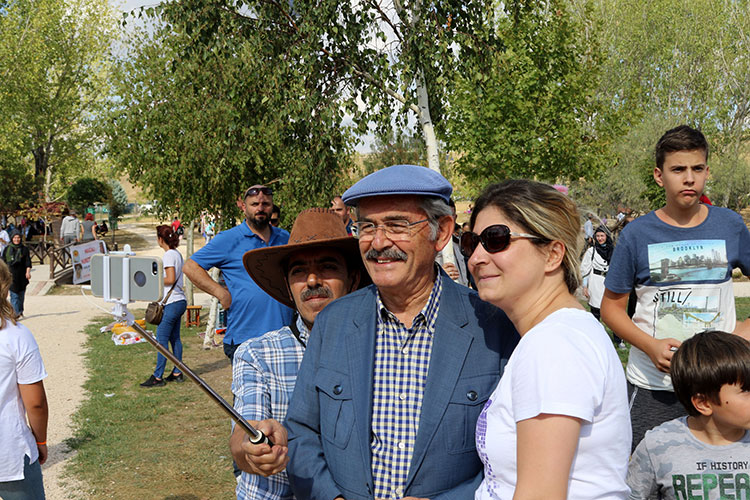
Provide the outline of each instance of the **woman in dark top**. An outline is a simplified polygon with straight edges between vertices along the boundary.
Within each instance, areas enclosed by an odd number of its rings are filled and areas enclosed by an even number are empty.
[[[31,260],[29,251],[25,246],[21,244],[21,236],[19,231],[14,229],[11,233],[11,243],[3,250],[1,258],[9,267],[12,275],[12,283],[10,287],[10,299],[19,319],[23,316],[25,292],[31,275]]]

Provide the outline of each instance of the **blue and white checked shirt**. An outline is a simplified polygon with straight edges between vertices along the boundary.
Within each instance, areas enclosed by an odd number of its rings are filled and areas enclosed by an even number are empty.
[[[423,396],[428,374],[434,331],[442,288],[442,279],[439,271],[426,305],[413,321],[412,327],[407,329],[382,303],[379,292],[377,296],[377,332],[373,381],[372,436],[371,444],[374,497],[398,499],[402,498],[417,435]]]
[[[234,355],[232,388],[235,398],[234,407],[246,420],[262,420],[272,417],[284,425],[289,404],[295,385],[297,376],[305,349],[294,336],[288,325],[280,329],[269,332],[260,337],[253,338],[241,344]],[[293,499],[286,470],[267,478],[243,472],[236,489],[237,500],[271,500]],[[302,340],[306,345],[309,332],[300,316],[295,322]]]

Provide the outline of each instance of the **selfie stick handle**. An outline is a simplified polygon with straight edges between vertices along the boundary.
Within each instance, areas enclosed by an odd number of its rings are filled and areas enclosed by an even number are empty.
[[[155,348],[164,356],[177,366],[179,370],[191,379],[223,409],[248,435],[250,441],[254,444],[258,444],[265,443],[272,447],[273,445],[267,436],[260,431],[254,428],[229,404],[204,381],[201,377],[196,374],[186,365],[181,361],[175,357],[173,353],[163,346],[147,331],[137,323],[133,322],[132,327]]]

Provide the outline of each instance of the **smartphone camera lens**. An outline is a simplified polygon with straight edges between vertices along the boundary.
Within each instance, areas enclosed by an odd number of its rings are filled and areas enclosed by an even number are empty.
[[[156,262],[152,262],[152,271],[151,271],[153,276],[157,276],[158,274],[158,265]]]
[[[137,286],[142,287],[146,284],[147,279],[145,274],[141,271],[137,271],[133,276],[134,282],[135,282]]]

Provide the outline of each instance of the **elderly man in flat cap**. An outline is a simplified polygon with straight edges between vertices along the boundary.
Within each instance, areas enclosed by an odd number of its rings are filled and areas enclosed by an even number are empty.
[[[340,217],[329,209],[313,208],[300,213],[294,223],[288,244],[251,250],[244,254],[243,262],[248,274],[268,295],[296,310],[295,317],[289,325],[242,343],[235,353],[232,386],[237,411],[271,438],[279,446],[253,445],[239,426],[235,427],[230,443],[233,457],[243,473],[237,485],[237,500],[263,499],[268,500],[290,498],[292,493],[283,467],[286,462],[286,433],[278,423],[283,423],[312,326],[316,317],[330,302],[371,282],[359,254],[356,241],[349,236]]]
[[[454,225],[448,201],[453,188],[440,174],[420,166],[396,165],[368,175],[343,194],[344,203],[356,205],[359,250],[374,284],[331,303],[316,319],[287,416],[290,461],[287,470],[296,499],[345,500],[417,497],[435,499],[472,498],[482,478],[482,465],[475,448],[475,426],[479,414],[495,386],[519,337],[504,312],[480,300],[474,291],[453,282],[434,262],[436,255],[450,240]]]

